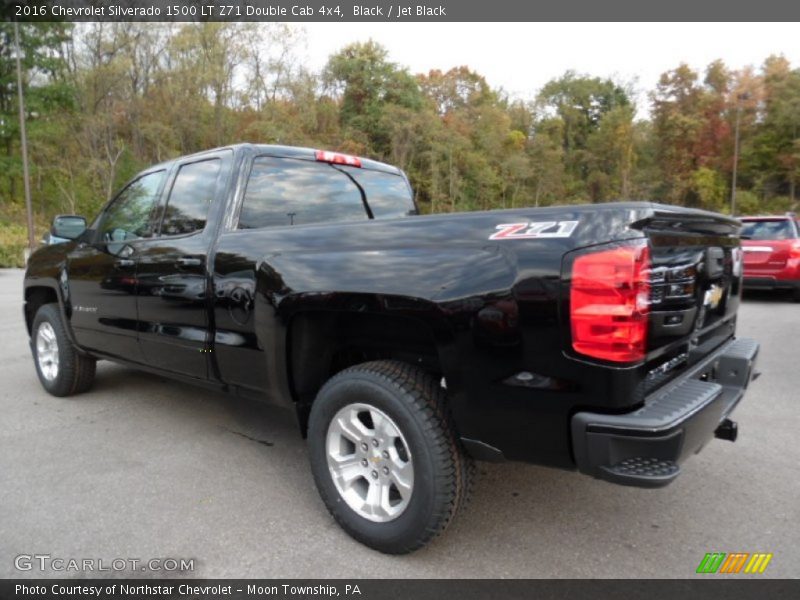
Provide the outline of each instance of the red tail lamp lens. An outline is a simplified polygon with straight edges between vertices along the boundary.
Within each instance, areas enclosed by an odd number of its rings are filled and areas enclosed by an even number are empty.
[[[650,253],[645,241],[639,244],[621,246],[589,253],[578,257],[573,264],[570,298],[570,312],[573,349],[580,354],[603,360],[617,362],[634,362],[644,359],[646,352],[650,288],[649,280],[650,268]]]

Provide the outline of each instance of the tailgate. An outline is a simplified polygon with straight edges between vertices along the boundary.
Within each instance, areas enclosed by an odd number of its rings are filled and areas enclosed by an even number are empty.
[[[653,383],[663,383],[675,366],[695,363],[732,336],[742,291],[741,281],[743,261],[738,233],[740,226],[736,220],[714,213],[677,210],[658,212],[653,216],[634,225],[642,230],[649,240],[651,257],[649,326],[647,346],[647,361]]]

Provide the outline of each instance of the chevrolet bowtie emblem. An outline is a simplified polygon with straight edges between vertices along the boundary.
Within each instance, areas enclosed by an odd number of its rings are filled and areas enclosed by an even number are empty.
[[[706,291],[704,301],[704,305],[714,309],[718,307],[722,299],[723,295],[723,288],[718,285],[714,284]]]

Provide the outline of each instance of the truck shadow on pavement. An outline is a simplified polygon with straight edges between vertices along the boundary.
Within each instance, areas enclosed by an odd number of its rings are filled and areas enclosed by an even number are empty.
[[[656,495],[653,491],[614,486],[573,473],[518,463],[478,463],[478,474],[471,504],[458,517],[443,538],[415,554],[398,559],[416,566],[433,557],[447,561],[454,546],[474,545],[481,555],[495,545],[526,552],[541,551],[546,544],[568,535],[573,553],[581,554],[583,544],[594,544],[604,537],[610,546],[620,545],[623,552],[635,552],[643,534],[630,534],[631,525],[653,536],[671,517],[662,510],[681,495],[682,484],[676,483]],[[340,552],[342,545],[363,556],[382,557],[352,540],[334,524],[318,497],[310,472],[305,442],[300,435],[293,413],[284,409],[182,384],[156,376],[146,376],[124,367],[101,363],[95,387],[85,396],[87,400],[104,397],[115,402],[119,391],[126,390],[126,404],[134,403],[133,415],[151,414],[175,433],[175,445],[212,446],[215,452],[223,453],[243,471],[241,476],[258,480],[254,490],[268,493],[278,480],[292,503],[291,510],[298,521],[309,526],[296,528],[293,534],[298,540],[318,538],[322,529],[331,542],[331,551]],[[204,472],[216,478],[224,464],[206,463]],[[146,425],[142,423],[142,435],[147,437]],[[526,576],[536,576],[538,571],[533,569]],[[594,519],[600,513],[604,519]]]

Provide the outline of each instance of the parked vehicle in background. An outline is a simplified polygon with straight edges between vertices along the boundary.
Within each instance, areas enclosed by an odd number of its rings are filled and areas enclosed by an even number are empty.
[[[764,216],[744,217],[740,219],[743,225],[740,235],[742,239],[742,249],[744,253],[744,288],[750,289],[790,290],[795,301],[800,301],[800,223],[795,215],[790,214],[783,216]]]
[[[419,216],[405,174],[394,166],[343,154],[280,146],[240,145],[176,159],[138,174],[78,236],[56,222],[54,232],[75,240],[39,249],[29,260],[25,281],[25,318],[39,380],[49,393],[62,397],[90,389],[97,359],[107,359],[242,396],[279,404],[296,412],[300,431],[308,437],[310,462],[319,493],[335,520],[356,539],[383,552],[406,553],[421,547],[446,528],[468,499],[474,459],[523,461],[580,472],[613,483],[650,488],[666,486],[680,474],[681,464],[714,437],[735,441],[737,425],[729,419],[753,376],[759,344],[735,335],[742,269],[738,220],[709,212],[642,202],[596,204]],[[74,217],[66,223],[84,229],[86,220]]]

